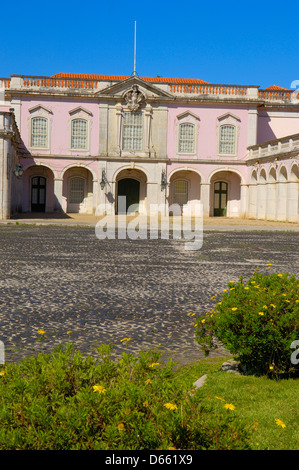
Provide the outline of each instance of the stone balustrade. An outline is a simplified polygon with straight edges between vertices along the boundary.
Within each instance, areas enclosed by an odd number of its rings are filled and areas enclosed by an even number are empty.
[[[264,143],[248,147],[248,160],[254,159],[258,159],[270,157],[274,155],[284,154],[299,151],[299,133],[295,134],[281,138],[265,142]]]

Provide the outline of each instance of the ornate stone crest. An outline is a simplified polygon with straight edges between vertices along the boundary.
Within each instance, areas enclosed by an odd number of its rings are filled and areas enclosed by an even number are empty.
[[[129,109],[134,112],[137,111],[140,105],[145,99],[145,97],[143,93],[139,90],[138,85],[134,84],[131,88],[130,90],[129,90],[124,94],[124,98],[126,102]]]

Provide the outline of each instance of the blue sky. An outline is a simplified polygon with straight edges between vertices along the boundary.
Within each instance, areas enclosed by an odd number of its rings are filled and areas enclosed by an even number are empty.
[[[293,80],[299,80],[298,54],[299,50],[299,32],[295,5],[277,8],[274,2],[209,1],[175,1],[159,2],[155,0],[148,2],[93,1],[31,2],[17,1],[11,3],[6,2],[1,7],[0,77],[7,77],[13,74],[49,76],[58,72],[129,75],[133,72],[134,60],[134,22],[137,21],[137,73],[141,76],[156,76],[186,78],[199,78],[213,83],[228,84],[259,85],[263,88],[274,84],[289,88]]]

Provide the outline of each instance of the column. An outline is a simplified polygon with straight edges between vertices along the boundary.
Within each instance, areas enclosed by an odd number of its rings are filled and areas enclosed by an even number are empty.
[[[63,195],[62,197],[63,191],[63,179],[61,178],[54,178],[54,212],[62,212],[67,209],[62,206],[64,206],[63,201]]]

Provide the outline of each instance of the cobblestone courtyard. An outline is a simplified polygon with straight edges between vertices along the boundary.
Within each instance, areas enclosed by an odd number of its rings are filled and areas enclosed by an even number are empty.
[[[0,225],[0,283],[1,289],[0,338],[4,343],[7,363],[43,352],[51,352],[57,345],[71,340],[83,353],[95,354],[95,348],[102,343],[114,343],[116,354],[125,349],[125,344],[119,341],[125,337],[131,337],[126,350],[132,352],[156,347],[165,353],[165,359],[171,356],[175,361],[186,362],[202,357],[201,351],[194,339],[194,317],[187,316],[190,311],[202,315],[213,306],[212,296],[225,288],[228,281],[238,279],[240,274],[247,279],[256,268],[266,271],[266,263],[272,263],[274,272],[287,272],[299,276],[299,256],[298,252],[299,232],[285,231],[205,231],[202,250],[185,252],[183,240],[98,240],[92,227],[18,225]],[[45,336],[38,335],[38,330],[45,330]]]

